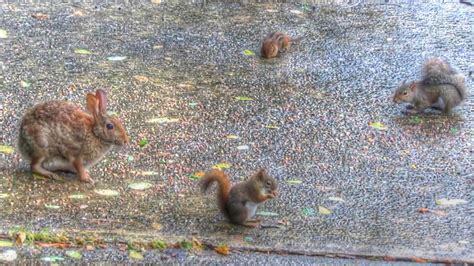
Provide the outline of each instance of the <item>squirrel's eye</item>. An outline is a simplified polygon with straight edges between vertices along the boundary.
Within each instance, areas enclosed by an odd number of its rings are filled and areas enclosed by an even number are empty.
[[[115,126],[111,123],[107,123],[106,126],[106,127],[108,130],[112,130],[114,127]]]

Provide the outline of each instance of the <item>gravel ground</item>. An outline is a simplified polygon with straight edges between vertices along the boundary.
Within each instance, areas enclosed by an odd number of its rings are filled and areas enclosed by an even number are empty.
[[[0,5],[0,27],[8,35],[0,40],[0,145],[15,146],[21,115],[34,104],[51,99],[66,99],[84,105],[86,93],[101,87],[108,91],[110,109],[122,118],[131,138],[130,146],[111,153],[90,171],[97,183],[93,186],[79,183],[74,175],[67,175],[64,183],[32,178],[27,163],[16,153],[0,155],[0,233],[6,233],[16,225],[34,231],[47,228],[53,231],[91,231],[125,235],[140,232],[147,238],[201,237],[235,246],[273,247],[280,249],[360,254],[379,256],[441,258],[474,261],[474,205],[473,172],[474,100],[472,95],[451,117],[430,112],[417,116],[404,116],[402,105],[394,105],[389,98],[400,80],[419,78],[420,64],[428,56],[443,56],[468,76],[467,83],[471,89],[474,79],[467,74],[474,69],[474,9],[464,4],[440,4],[329,6],[212,4],[203,6],[152,4],[130,6],[88,5]],[[191,175],[223,161],[232,165],[227,171],[235,182],[250,175],[259,167],[265,167],[279,180],[280,196],[260,208],[264,226],[280,224],[275,228],[249,229],[227,225],[218,211],[213,195],[201,196]],[[259,44],[264,36],[274,29],[305,38],[276,60],[259,59]],[[463,199],[465,203],[451,206],[436,205],[436,199]],[[128,184],[143,181],[150,183],[152,187],[141,191],[130,189]],[[113,189],[121,194],[114,197],[99,196],[93,189]],[[241,254],[229,256],[254,262],[264,255]],[[96,255],[98,260],[124,256],[111,251]],[[380,131],[368,125],[380,121],[386,128]],[[316,258],[295,257],[310,264],[318,262]],[[83,193],[85,199],[69,199],[72,193]],[[418,208],[429,208],[431,213],[419,213]],[[85,49],[92,54],[79,54],[77,49]],[[254,51],[255,55],[245,55],[244,50]],[[248,101],[237,100],[239,96],[253,99]],[[332,212],[324,216],[322,206]],[[289,257],[274,256],[283,262]]]

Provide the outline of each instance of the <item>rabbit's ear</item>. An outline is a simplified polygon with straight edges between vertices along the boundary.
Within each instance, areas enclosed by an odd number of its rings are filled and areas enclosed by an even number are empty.
[[[98,105],[100,113],[104,114],[106,112],[107,104],[107,96],[105,91],[101,89],[98,89],[96,92],[96,97],[98,101]]]
[[[93,113],[94,118],[98,118],[97,117],[99,113],[99,108],[98,101],[95,95],[88,93],[87,96],[87,109],[92,115]]]

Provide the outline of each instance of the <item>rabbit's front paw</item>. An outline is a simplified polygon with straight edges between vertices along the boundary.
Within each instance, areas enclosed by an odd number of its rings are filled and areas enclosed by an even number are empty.
[[[94,184],[94,181],[90,176],[88,172],[85,172],[84,175],[80,176],[80,181],[82,182]]]

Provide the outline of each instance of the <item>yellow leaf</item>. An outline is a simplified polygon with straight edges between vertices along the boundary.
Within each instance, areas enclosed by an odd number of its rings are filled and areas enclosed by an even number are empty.
[[[368,124],[370,125],[368,126],[370,126],[375,129],[381,130],[385,130],[387,129],[386,127],[383,123],[379,122],[372,122]]]
[[[0,145],[0,153],[9,154],[13,153],[15,150],[12,146]]]
[[[225,244],[224,244],[217,246],[214,250],[219,254],[224,255],[226,256],[230,254],[230,248]]]
[[[147,77],[139,75],[132,76],[135,77],[133,78],[140,82],[148,82],[149,80]]]
[[[26,238],[26,233],[24,232],[18,232],[15,239],[16,245],[22,245],[24,242]]]
[[[318,206],[318,210],[320,214],[324,215],[328,215],[332,213],[331,210],[328,209],[322,206]]]
[[[230,168],[231,166],[231,164],[227,163],[219,163],[217,164],[212,167],[213,169],[217,169],[221,170]]]

